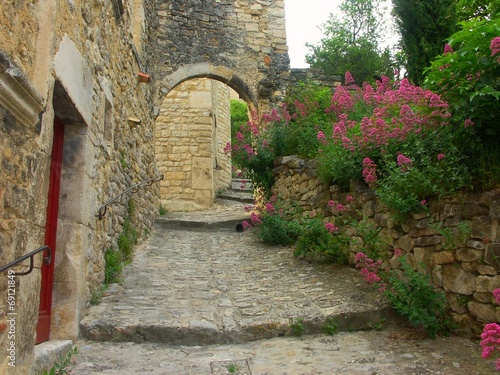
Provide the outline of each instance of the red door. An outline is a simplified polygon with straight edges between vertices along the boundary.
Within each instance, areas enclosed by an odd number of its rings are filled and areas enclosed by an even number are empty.
[[[45,240],[45,245],[48,245],[52,252],[52,260],[50,264],[42,264],[41,270],[42,274],[40,298],[39,318],[37,328],[36,344],[49,340],[50,334],[51,309],[52,301],[52,293],[54,277],[54,265],[56,244],[59,201],[61,171],[63,150],[64,132],[64,125],[57,117],[54,122],[54,137],[52,151],[48,197],[46,217]]]

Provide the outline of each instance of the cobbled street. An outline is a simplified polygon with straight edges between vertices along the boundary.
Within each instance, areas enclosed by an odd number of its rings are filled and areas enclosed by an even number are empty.
[[[377,292],[368,287],[359,277],[355,268],[313,264],[293,257],[291,248],[267,246],[259,242],[251,230],[236,232],[236,224],[248,216],[240,203],[221,201],[210,210],[193,213],[170,213],[158,219],[151,237],[137,247],[133,262],[124,269],[121,284],[112,284],[99,305],[93,306],[81,324],[83,339],[76,343],[79,351],[71,373],[76,375],[109,374],[143,374],[216,375],[233,373],[258,375],[329,374],[482,374],[494,373],[494,365],[481,359],[478,342],[456,337],[421,340],[409,327],[389,323],[399,321]],[[300,338],[293,335],[293,326],[302,326],[305,332]],[[326,325],[339,331],[333,335],[323,334]]]

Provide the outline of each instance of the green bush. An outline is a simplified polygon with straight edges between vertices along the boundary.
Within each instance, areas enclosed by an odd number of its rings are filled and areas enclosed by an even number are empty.
[[[409,321],[413,326],[423,328],[429,337],[434,338],[438,335],[448,335],[455,326],[448,313],[446,299],[444,293],[437,291],[432,284],[428,275],[420,273],[413,269],[408,263],[404,256],[401,260],[404,277],[400,278],[396,272],[392,271],[388,273],[387,278],[388,288],[385,293],[394,309],[403,316],[407,317]]]
[[[318,260],[332,261],[338,264],[348,264],[349,242],[348,237],[343,234],[334,232],[330,233],[326,227],[321,217],[309,217],[303,219],[300,223],[300,232],[294,253],[295,257],[303,257]]]
[[[300,224],[294,220],[289,220],[279,214],[275,213],[276,214],[269,214],[261,216],[261,223],[258,228],[257,235],[264,242],[273,245],[280,245],[284,246],[291,245],[296,242],[300,229]]]
[[[104,282],[106,285],[117,282],[119,280],[118,277],[123,268],[123,260],[121,254],[116,250],[110,248],[106,250],[104,255],[105,265],[105,278]]]

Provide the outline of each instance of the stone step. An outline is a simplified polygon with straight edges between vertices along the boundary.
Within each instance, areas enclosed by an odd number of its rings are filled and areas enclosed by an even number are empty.
[[[85,318],[81,324],[81,334],[83,338],[95,341],[126,342],[147,342],[189,346],[220,344],[236,344],[278,337],[297,335],[292,325],[297,318],[280,318],[263,316],[259,319],[248,319],[238,322],[228,319],[220,324],[205,320],[162,320],[159,316],[153,321],[147,322],[133,321],[128,314],[118,314],[113,317],[105,318],[106,314],[103,310],[103,316],[96,319]],[[322,315],[301,317],[302,335],[309,335],[326,333],[326,326],[330,325],[335,333],[381,329],[391,324],[396,317],[389,307],[339,312]],[[123,312],[132,310],[132,306],[114,305],[115,309]],[[148,310],[142,312],[146,318]]]
[[[254,203],[254,197],[252,192],[241,191],[235,190],[225,190],[217,194],[217,196],[220,199],[229,200],[246,203],[250,204]]]
[[[232,185],[231,189],[234,191],[240,191],[247,192],[251,193],[253,191],[253,187],[251,182],[249,179],[237,178],[233,178],[232,181]]]

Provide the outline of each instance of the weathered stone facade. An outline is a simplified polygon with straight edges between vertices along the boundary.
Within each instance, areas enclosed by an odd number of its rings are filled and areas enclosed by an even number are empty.
[[[52,304],[50,339],[70,339],[78,336],[78,326],[93,291],[101,285],[104,276],[103,255],[105,249],[115,245],[122,226],[128,197],[111,205],[102,221],[96,218],[97,208],[111,197],[133,185],[159,174],[155,165],[153,131],[153,85],[138,82],[138,73],[149,61],[139,58],[130,31],[134,23],[134,1],[126,2],[116,9],[117,1],[41,0],[33,1],[1,2],[0,7],[0,111],[1,157],[0,200],[1,204],[0,235],[2,242],[0,266],[44,245],[45,226],[54,122],[56,117],[64,123],[64,137],[59,210]],[[0,356],[0,373],[29,374],[33,363],[40,290],[40,269],[42,258],[40,254],[35,257],[35,270],[27,276],[15,276],[15,326],[9,323],[6,272],[0,277],[0,345],[3,354],[13,345],[12,357]],[[141,235],[150,228],[159,206],[158,186],[154,185],[133,195],[135,206],[134,225]],[[29,264],[28,260],[13,269],[20,272],[27,270]]]
[[[108,247],[115,247],[122,228],[129,198],[136,202],[132,223],[140,235],[148,233],[162,201],[167,210],[175,208],[171,197],[155,183],[110,204],[101,220],[96,217],[100,205],[134,185],[158,176],[160,165],[170,194],[173,183],[180,194],[192,193],[183,204],[196,206],[199,198],[204,205],[209,205],[217,191],[230,184],[230,160],[222,151],[229,134],[229,113],[222,103],[229,99],[227,86],[231,87],[255,110],[267,108],[283,96],[289,69],[285,30],[284,0],[178,0],[30,0],[0,2],[0,125],[1,145],[0,208],[1,266],[45,244],[48,192],[51,173],[52,146],[57,133],[54,124],[60,120],[64,125],[61,168],[57,231],[50,339],[70,339],[78,336],[79,324],[93,291],[101,285],[104,272],[103,254]],[[9,358],[0,355],[0,373],[29,374],[32,368],[40,295],[42,254],[35,256],[34,269],[28,276],[15,276],[16,302],[15,367],[9,366]],[[184,147],[180,139],[173,137],[164,143],[161,136],[175,132],[175,124],[163,129],[163,118],[177,115],[159,108],[183,91],[183,85],[197,85],[197,78],[211,78],[203,83],[211,94],[200,107],[189,108],[189,114],[200,109],[195,123],[203,127],[193,139],[201,154],[188,147],[188,159],[183,166],[190,188],[171,173],[179,173],[178,166],[164,161],[186,156],[183,151],[176,155],[173,147]],[[6,274],[2,273],[0,280],[0,346],[3,354],[10,347]],[[162,147],[171,147],[156,163],[155,147],[162,152]],[[26,259],[15,271],[27,270],[29,263]],[[198,96],[197,89],[188,96]]]
[[[394,254],[395,249],[403,250],[411,264],[420,272],[429,274],[433,283],[445,292],[455,320],[464,333],[476,335],[481,332],[485,323],[500,321],[500,307],[496,306],[492,293],[493,289],[500,288],[500,226],[500,189],[481,194],[459,195],[454,198],[428,202],[429,213],[416,214],[403,224],[397,225],[391,217],[390,212],[379,202],[374,192],[362,183],[352,184],[350,192],[343,192],[336,186],[329,186],[319,181],[315,174],[314,163],[294,157],[283,157],[275,169],[276,177],[273,193],[287,201],[297,202],[308,212],[314,211],[323,215],[326,220],[332,220],[332,213],[327,205],[329,200],[344,204],[348,210],[345,214],[359,215],[366,218],[380,230],[380,236],[387,245],[387,251],[391,255],[385,266],[396,269],[401,266]],[[351,245],[351,263],[360,246]],[[362,244],[364,239],[359,237],[357,243]],[[346,199],[349,195],[354,199],[350,202]]]
[[[156,5],[158,28],[158,36],[154,43],[154,75],[158,83],[159,94],[157,98],[159,106],[163,97],[178,84],[189,78],[204,77],[216,79],[230,86],[248,103],[256,109],[267,108],[270,104],[282,98],[286,89],[286,80],[289,76],[289,60],[286,39],[284,0],[181,0],[173,2],[169,0],[157,0]]]
[[[216,192],[231,187],[231,164],[230,155],[224,154],[224,146],[231,140],[230,129],[230,91],[229,87],[217,81],[208,79],[193,79],[179,85],[169,93],[163,102],[156,123],[156,156],[160,173],[164,174],[165,178],[160,185],[161,204],[166,209],[174,211],[191,210],[207,208],[213,204]]]

